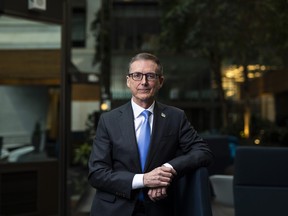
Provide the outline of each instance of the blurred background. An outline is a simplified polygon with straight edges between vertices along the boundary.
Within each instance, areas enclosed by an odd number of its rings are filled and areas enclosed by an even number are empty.
[[[184,110],[192,124],[210,145],[216,155],[216,162],[209,170],[210,174],[226,174],[233,175],[233,161],[237,146],[271,146],[288,147],[288,2],[284,0],[241,0],[205,0],[201,1],[193,0],[51,0],[32,1],[0,0],[0,215],[88,215],[94,190],[87,183],[87,163],[99,115],[121,105],[131,98],[125,82],[130,58],[140,52],[151,52],[159,57],[164,67],[165,83],[158,96],[159,101],[178,107]]]

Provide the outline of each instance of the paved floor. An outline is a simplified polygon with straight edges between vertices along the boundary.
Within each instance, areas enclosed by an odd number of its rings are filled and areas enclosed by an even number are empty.
[[[212,202],[212,210],[213,216],[233,216],[235,215],[234,210],[234,208],[233,207],[223,206],[223,205]]]

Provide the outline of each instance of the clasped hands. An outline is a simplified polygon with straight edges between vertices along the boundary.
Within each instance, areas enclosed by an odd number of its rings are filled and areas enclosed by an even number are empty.
[[[172,168],[171,167],[161,166],[162,167],[158,167],[153,170],[149,172],[144,174],[143,180],[144,186],[150,188],[148,191],[148,195],[151,200],[154,201],[160,200],[166,197],[167,197],[167,188],[170,184],[175,176],[177,175],[176,171]]]

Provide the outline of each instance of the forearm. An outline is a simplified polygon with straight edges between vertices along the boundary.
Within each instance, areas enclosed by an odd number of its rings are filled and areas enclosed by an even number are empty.
[[[162,182],[160,181],[159,181],[159,185],[154,185],[154,187],[163,186],[164,183],[165,185],[167,181],[169,183],[171,182],[173,177],[176,175],[176,171],[173,168],[169,163],[165,163],[163,166],[171,168],[172,169],[166,169],[165,172],[161,173],[161,171],[158,172],[157,175],[154,175],[153,178],[156,179],[158,178],[159,179],[164,175],[168,175],[167,178],[163,178]],[[146,174],[135,174],[134,179],[133,177],[132,188],[133,189],[145,188],[144,187],[149,185],[147,185],[147,181],[152,181],[148,179],[147,178],[149,178],[149,173],[147,173],[146,176],[146,185],[144,183],[144,175]],[[147,176],[148,174],[148,177]]]
[[[209,152],[197,151],[195,151],[192,153],[181,155],[168,162],[172,164],[172,165],[177,171],[179,175],[180,176],[184,175],[188,172],[190,172],[200,167],[207,167],[212,163],[213,159],[213,155]]]

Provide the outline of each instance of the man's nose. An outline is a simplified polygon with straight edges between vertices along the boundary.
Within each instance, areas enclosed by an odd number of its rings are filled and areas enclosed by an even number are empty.
[[[147,84],[148,82],[147,76],[144,74],[142,79],[141,82],[143,84]]]

